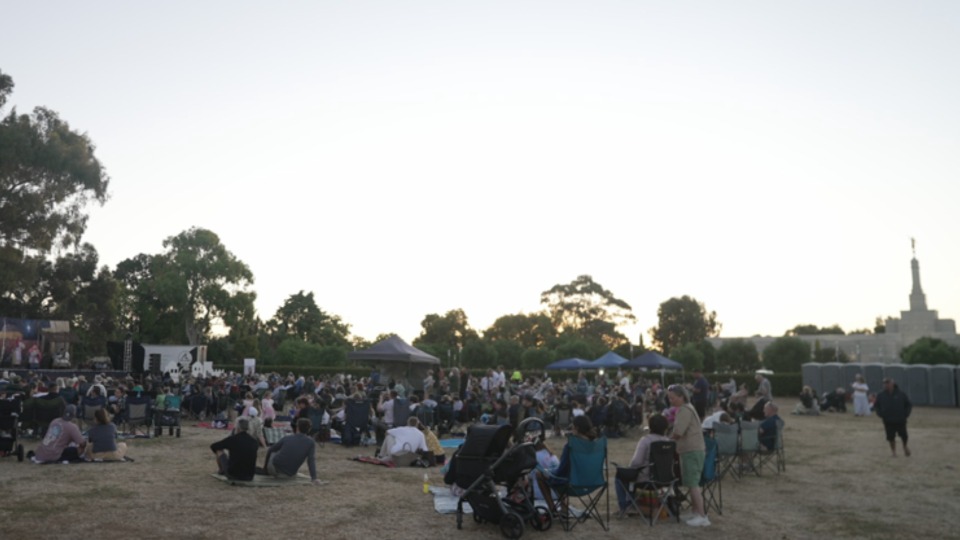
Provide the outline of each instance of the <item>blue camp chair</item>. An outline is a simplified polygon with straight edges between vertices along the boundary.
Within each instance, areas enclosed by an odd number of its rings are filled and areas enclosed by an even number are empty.
[[[591,441],[569,434],[561,458],[560,467],[552,474],[547,474],[547,483],[556,497],[550,512],[562,523],[564,530],[569,531],[579,524],[591,519],[596,520],[605,531],[609,530],[610,511],[609,506],[607,452],[607,440],[604,436]],[[570,507],[571,499],[575,499],[584,510],[573,511]],[[599,502],[605,498],[606,510],[605,514],[600,511]]]
[[[711,509],[715,510],[718,514],[722,515],[722,489],[720,469],[720,461],[717,441],[713,437],[704,434],[705,446],[705,460],[700,482],[704,503],[704,512],[708,515]]]

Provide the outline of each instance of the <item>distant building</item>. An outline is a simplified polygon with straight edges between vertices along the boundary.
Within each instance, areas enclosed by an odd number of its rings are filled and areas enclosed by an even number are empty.
[[[955,346],[960,346],[960,337],[957,333],[955,321],[950,319],[939,319],[937,310],[928,310],[920,281],[919,264],[914,253],[911,263],[912,275],[912,289],[910,295],[910,310],[900,312],[900,318],[886,318],[884,334],[864,334],[842,335],[835,334],[813,335],[801,335],[796,337],[810,344],[812,349],[818,341],[822,348],[837,348],[844,352],[851,362],[872,363],[901,363],[900,353],[903,349],[923,337],[937,338]],[[767,336],[739,338],[753,342],[762,357],[763,350],[778,338]],[[736,338],[707,338],[717,349],[724,343]]]

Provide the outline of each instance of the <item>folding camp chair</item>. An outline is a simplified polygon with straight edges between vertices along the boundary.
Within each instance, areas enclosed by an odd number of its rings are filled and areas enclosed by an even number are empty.
[[[784,423],[782,419],[776,421],[776,435],[774,449],[768,449],[762,445],[758,446],[757,461],[757,472],[759,475],[764,467],[770,467],[778,474],[785,471],[785,459],[783,447],[783,433]]]
[[[572,410],[568,405],[562,404],[557,406],[555,413],[554,422],[553,426],[555,435],[558,436],[569,430],[572,418]]]
[[[740,447],[738,452],[742,471],[741,475],[749,471],[753,472],[759,476],[759,470],[757,462],[760,449],[759,436],[759,428],[760,422],[754,421],[740,423]]]
[[[716,421],[713,425],[714,440],[717,446],[717,451],[719,462],[719,477],[721,478],[729,473],[735,480],[739,478],[739,432],[736,424],[724,424]]]
[[[652,527],[664,509],[679,522],[679,513],[676,508],[671,507],[670,498],[676,496],[680,478],[676,475],[678,467],[675,441],[658,441],[652,443],[650,447],[649,480],[636,484],[636,490],[654,491],[657,495],[657,507],[649,513],[649,523]]]
[[[95,398],[91,396],[86,396],[81,399],[81,409],[80,413],[81,429],[88,429],[96,424],[95,414],[97,410],[102,409],[106,406],[106,399],[101,396]]]
[[[369,431],[371,403],[367,400],[359,400],[349,399],[344,402],[344,419],[343,428],[341,434],[341,444],[346,447],[359,445],[363,443],[364,436]]]
[[[713,437],[704,434],[705,448],[705,460],[700,483],[704,504],[704,510],[705,514],[709,514],[710,509],[714,509],[718,514],[722,515],[722,488],[720,470],[720,462],[717,442]]]
[[[150,426],[153,418],[151,409],[152,401],[148,396],[129,396],[126,401],[126,407],[123,416],[125,426],[128,433],[135,434],[137,426],[146,426],[148,438],[150,433]]]
[[[607,438],[601,437],[591,441],[568,434],[562,464],[565,456],[569,461],[568,477],[548,475],[549,487],[557,496],[550,510],[561,522],[565,531],[571,531],[576,525],[591,519],[596,520],[605,531],[609,531],[609,521],[610,515],[609,504],[607,454]],[[579,505],[583,505],[583,510],[569,508],[571,499],[575,499]],[[606,510],[605,514],[600,511],[599,502],[606,498]]]
[[[640,515],[642,512],[636,497],[636,483],[639,476],[639,472],[646,467],[623,467],[614,462],[615,472],[615,487],[619,505],[622,495],[626,505],[622,506],[617,515],[618,518],[622,518],[630,512]]]
[[[398,397],[394,399],[394,419],[393,426],[389,427],[399,427],[406,426],[410,415],[410,405],[407,399]]]

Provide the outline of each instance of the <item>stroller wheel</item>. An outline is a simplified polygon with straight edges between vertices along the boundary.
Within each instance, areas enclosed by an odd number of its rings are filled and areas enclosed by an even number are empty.
[[[18,462],[22,462],[24,459],[24,449],[23,445],[19,444],[18,444],[16,449],[16,453]]]
[[[475,522],[476,523],[480,524],[484,522],[483,518],[479,516],[475,511],[472,515]]]
[[[181,434],[181,429],[178,427],[176,430],[176,437],[179,438],[180,438]]]
[[[550,511],[544,507],[537,506],[533,516],[529,521],[533,528],[538,531],[547,531],[552,525],[552,517]]]
[[[500,522],[501,533],[507,538],[514,539],[520,538],[522,536],[524,527],[522,519],[515,512],[508,511],[503,516]]]

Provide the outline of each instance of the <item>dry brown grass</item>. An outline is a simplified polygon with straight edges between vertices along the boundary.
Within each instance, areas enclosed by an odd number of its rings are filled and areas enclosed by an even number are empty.
[[[130,441],[130,454],[137,462],[126,464],[54,465],[40,466],[7,458],[0,460],[0,538],[222,538],[226,537],[355,539],[360,538],[411,539],[426,537],[501,538],[497,527],[467,520],[462,531],[456,529],[454,516],[434,513],[431,496],[422,494],[422,469],[387,469],[347,460],[358,452],[373,453],[371,448],[350,449],[331,444],[318,450],[319,477],[330,482],[323,487],[235,488],[208,477],[215,464],[207,445],[225,435],[220,431],[196,428],[187,422],[180,437]],[[556,527],[544,534],[528,530],[523,538],[616,538],[692,536],[706,538],[955,538],[960,477],[955,457],[960,436],[960,410],[917,408],[910,423],[913,458],[891,458],[877,418],[856,418],[851,414],[806,417],[786,416],[787,474],[723,482],[724,515],[711,515],[713,526],[697,530],[678,523],[662,523],[651,529],[638,519],[612,520],[610,533],[603,533],[594,523],[581,526],[569,535]],[[611,440],[610,461],[628,462],[637,438]],[[430,470],[432,482],[440,483],[439,470]],[[562,440],[551,441],[558,451]],[[37,443],[26,440],[28,450]]]

